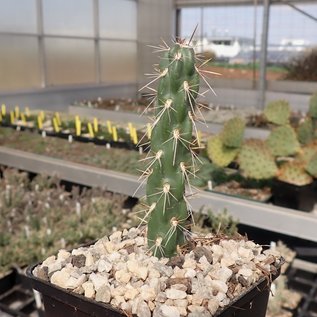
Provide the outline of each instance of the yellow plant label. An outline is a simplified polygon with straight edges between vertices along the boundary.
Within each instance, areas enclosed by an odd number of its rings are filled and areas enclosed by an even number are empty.
[[[60,115],[57,111],[55,114],[55,116],[58,126],[61,126],[61,122]]]
[[[43,127],[43,121],[41,115],[39,114],[37,118],[38,126],[39,129],[41,130]]]
[[[23,123],[26,123],[26,117],[24,113],[21,113],[21,119]]]
[[[88,131],[91,138],[94,138],[94,133],[93,128],[91,123],[90,122],[86,125],[88,126]]]
[[[111,121],[107,120],[106,125],[107,123],[107,128],[109,133],[112,134],[113,130]]]
[[[19,118],[20,114],[20,111],[19,106],[15,106],[15,117],[18,118]]]
[[[147,134],[149,140],[151,138],[152,128],[150,123],[147,123]]]
[[[1,112],[2,116],[5,116],[6,114],[6,105],[4,104],[2,104],[1,108]]]
[[[93,122],[94,130],[97,134],[98,131],[98,119],[96,118],[94,118]]]
[[[75,119],[76,135],[76,136],[80,136],[81,134],[81,122],[78,116],[76,116]]]
[[[113,125],[112,130],[113,141],[117,142],[118,140],[117,128],[114,126]]]
[[[2,114],[0,112],[0,122],[2,122]]]
[[[25,107],[25,113],[28,118],[30,116],[30,112],[29,107]]]
[[[15,120],[15,116],[14,111],[11,111],[10,114],[10,120],[11,124],[13,124]]]
[[[54,130],[57,134],[60,130],[59,125],[58,126],[58,121],[56,117],[53,118],[53,124]]]
[[[136,144],[138,143],[138,137],[136,128],[133,128],[133,143]]]
[[[42,123],[45,119],[45,115],[44,111],[40,111],[40,117],[41,115]]]

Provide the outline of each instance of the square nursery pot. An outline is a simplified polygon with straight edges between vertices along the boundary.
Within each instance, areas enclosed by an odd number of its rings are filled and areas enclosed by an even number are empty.
[[[119,317],[128,316],[123,312],[115,308],[110,305],[95,301],[67,290],[35,277],[32,272],[39,263],[28,268],[26,273],[34,289],[38,291],[42,294],[45,310],[45,317],[67,317],[71,316],[76,317],[87,317],[91,316],[100,317]],[[281,259],[280,263],[275,272],[271,277],[270,281],[263,276],[259,281],[238,297],[233,300],[230,304],[223,309],[217,312],[213,317],[265,317],[270,291],[270,283],[279,276],[281,267],[285,260]]]
[[[316,181],[309,185],[299,186],[283,182],[277,180],[273,183],[272,188],[273,202],[275,205],[292,209],[296,209],[302,211],[309,212],[313,210],[316,201],[317,185]]]

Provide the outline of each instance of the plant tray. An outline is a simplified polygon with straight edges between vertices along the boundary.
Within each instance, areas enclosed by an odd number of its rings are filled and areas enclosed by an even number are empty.
[[[294,317],[317,317],[317,272],[310,272],[303,269],[291,267],[290,268],[287,274],[288,280],[288,285],[290,289],[298,292],[302,295],[302,299],[295,313],[294,312]]]
[[[36,307],[32,289],[29,280],[25,275],[21,274],[16,270],[12,270],[12,271],[0,279],[0,316],[2,316],[1,312],[7,313],[5,316],[31,317],[43,316],[42,312],[38,312]]]
[[[86,317],[90,316],[101,317],[120,317],[127,316],[123,312],[110,306],[112,305],[97,302],[59,287],[35,277],[32,273],[34,269],[40,263],[38,263],[28,268],[26,273],[29,278],[34,289],[38,290],[42,295],[44,303],[46,317],[67,317],[71,316],[76,317]],[[270,290],[270,284],[267,279],[263,277],[254,285],[251,288],[231,302],[231,304],[224,309],[218,312],[214,317],[265,317]],[[281,265],[277,269],[277,273],[272,276],[272,281],[280,275],[280,269],[284,261],[281,261]]]

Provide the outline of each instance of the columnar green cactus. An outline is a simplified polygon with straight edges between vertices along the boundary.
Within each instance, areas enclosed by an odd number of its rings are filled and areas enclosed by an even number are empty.
[[[289,104],[287,101],[283,100],[276,100],[278,101],[273,101],[267,104],[265,108],[264,109],[264,115],[267,120],[272,123],[279,125],[284,125],[289,123],[290,113],[290,109]]]
[[[196,154],[191,150],[192,140],[192,131],[195,114],[195,102],[199,89],[199,70],[195,63],[195,56],[194,51],[189,45],[179,42],[170,48],[166,47],[159,66],[158,85],[155,112],[151,141],[151,152],[147,158],[149,162],[144,173],[148,177],[146,191],[148,206],[148,246],[155,256],[159,257],[163,256],[168,257],[175,255],[178,246],[183,245],[185,238],[185,228],[188,217],[189,207],[185,194],[185,186],[188,181],[189,170],[194,164]]]

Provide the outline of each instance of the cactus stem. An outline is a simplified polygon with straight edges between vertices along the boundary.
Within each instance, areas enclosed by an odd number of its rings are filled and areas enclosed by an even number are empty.
[[[155,107],[156,108],[162,108],[157,115],[155,120],[152,125],[152,130],[155,126],[160,120],[166,111],[167,111],[168,117],[169,117],[169,121],[171,121],[170,113],[169,110],[173,110],[176,114],[177,112],[172,106],[172,99],[167,99],[169,100],[166,100],[163,106]]]

